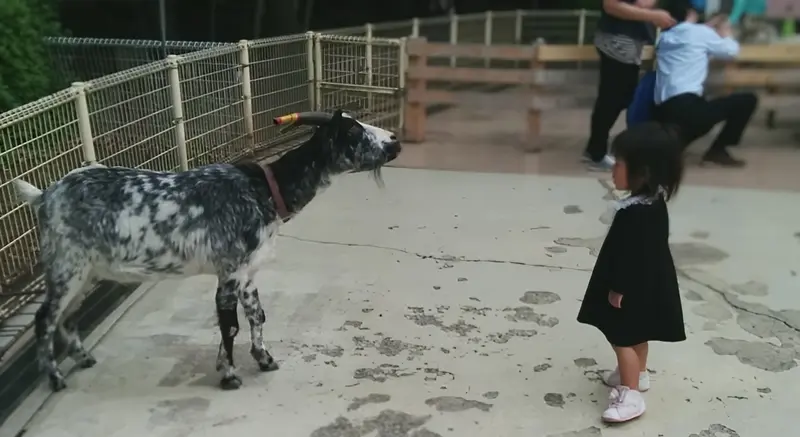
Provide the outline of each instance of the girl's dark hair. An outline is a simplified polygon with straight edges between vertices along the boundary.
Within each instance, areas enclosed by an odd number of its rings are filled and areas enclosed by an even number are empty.
[[[624,161],[627,167],[628,179],[633,194],[656,195],[660,189],[665,190],[665,199],[670,200],[677,192],[682,180],[684,168],[683,161],[683,141],[676,127],[655,122],[647,122],[635,126],[622,132],[614,138],[611,146],[612,152],[618,160]]]

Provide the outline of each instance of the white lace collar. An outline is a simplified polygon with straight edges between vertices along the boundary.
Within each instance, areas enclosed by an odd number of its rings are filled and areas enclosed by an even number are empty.
[[[621,210],[633,205],[649,205],[661,198],[665,196],[666,192],[663,188],[664,187],[660,187],[655,195],[650,196],[642,194],[642,195],[629,196],[622,199],[618,200],[613,203],[614,210],[617,211]]]

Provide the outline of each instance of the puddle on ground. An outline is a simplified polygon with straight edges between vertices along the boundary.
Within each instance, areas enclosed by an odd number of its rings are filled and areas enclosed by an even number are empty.
[[[600,428],[593,426],[582,430],[563,432],[565,433],[553,434],[546,436],[548,437],[602,437],[602,433]]]
[[[697,433],[690,434],[689,437],[741,437],[735,430],[721,424],[712,424],[710,427]]]
[[[764,342],[754,342],[742,340],[737,340],[715,337],[705,343],[718,355],[730,355],[734,356],[742,363],[763,370],[773,372],[780,372],[792,369],[797,366],[795,359],[795,350],[788,348],[783,348]]]
[[[488,338],[491,341],[495,343],[502,344],[508,343],[509,340],[514,337],[528,338],[538,335],[537,331],[533,330],[527,330],[513,329],[503,333],[494,333],[489,335]]]
[[[400,368],[399,366],[391,364],[382,364],[373,368],[359,368],[355,370],[353,377],[355,379],[368,379],[381,384],[390,378],[398,378],[415,375],[415,372]]]
[[[591,358],[578,358],[574,360],[574,364],[578,367],[581,368],[585,368],[595,366],[597,365],[597,361],[595,359]]]
[[[578,214],[583,212],[583,210],[577,205],[567,205],[563,207],[563,212],[566,214]]]
[[[554,407],[561,408],[565,405],[564,396],[558,393],[548,393],[544,395],[544,402],[549,406]]]
[[[388,337],[383,337],[380,341],[376,340],[368,340],[362,336],[355,336],[353,341],[357,350],[363,350],[369,348],[374,348],[379,354],[392,357],[400,354],[406,351],[408,352],[408,359],[411,360],[418,356],[422,356],[425,351],[431,349],[426,346],[408,343]]]

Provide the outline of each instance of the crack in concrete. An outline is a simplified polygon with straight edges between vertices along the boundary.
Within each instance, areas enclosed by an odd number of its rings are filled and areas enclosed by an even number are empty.
[[[506,264],[527,267],[551,269],[565,271],[572,271],[591,272],[590,268],[571,267],[567,266],[533,263],[511,260],[482,259],[476,258],[455,257],[451,255],[427,255],[400,248],[370,244],[351,243],[310,239],[284,234],[278,234],[281,237],[312,244],[332,245],[339,246],[350,247],[369,248],[404,254],[417,257],[424,260],[428,259],[437,261],[450,262],[480,263],[495,264]]]
[[[704,287],[712,291],[717,294],[731,307],[742,312],[767,318],[779,323],[796,332],[800,333],[800,329],[794,326],[790,323],[772,314],[755,311],[737,304],[730,299],[729,293],[724,290],[722,290],[707,282],[694,277],[689,273],[680,269],[676,269],[679,276],[696,284]]]

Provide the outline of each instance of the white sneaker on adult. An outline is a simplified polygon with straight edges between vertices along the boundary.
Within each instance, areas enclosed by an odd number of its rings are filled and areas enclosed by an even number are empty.
[[[602,415],[603,422],[618,423],[627,422],[641,416],[645,412],[646,408],[643,396],[639,391],[632,390],[624,386],[620,386],[612,389],[609,395],[609,405]]]
[[[616,387],[622,385],[619,370],[617,367],[615,370],[607,374],[603,379],[604,384],[610,387]],[[640,372],[639,379],[639,392],[647,392],[650,388],[650,377],[649,372],[645,371]]]
[[[602,172],[611,171],[614,166],[616,161],[615,158],[609,155],[605,155],[599,162],[589,161],[587,167],[588,171],[597,171]]]

